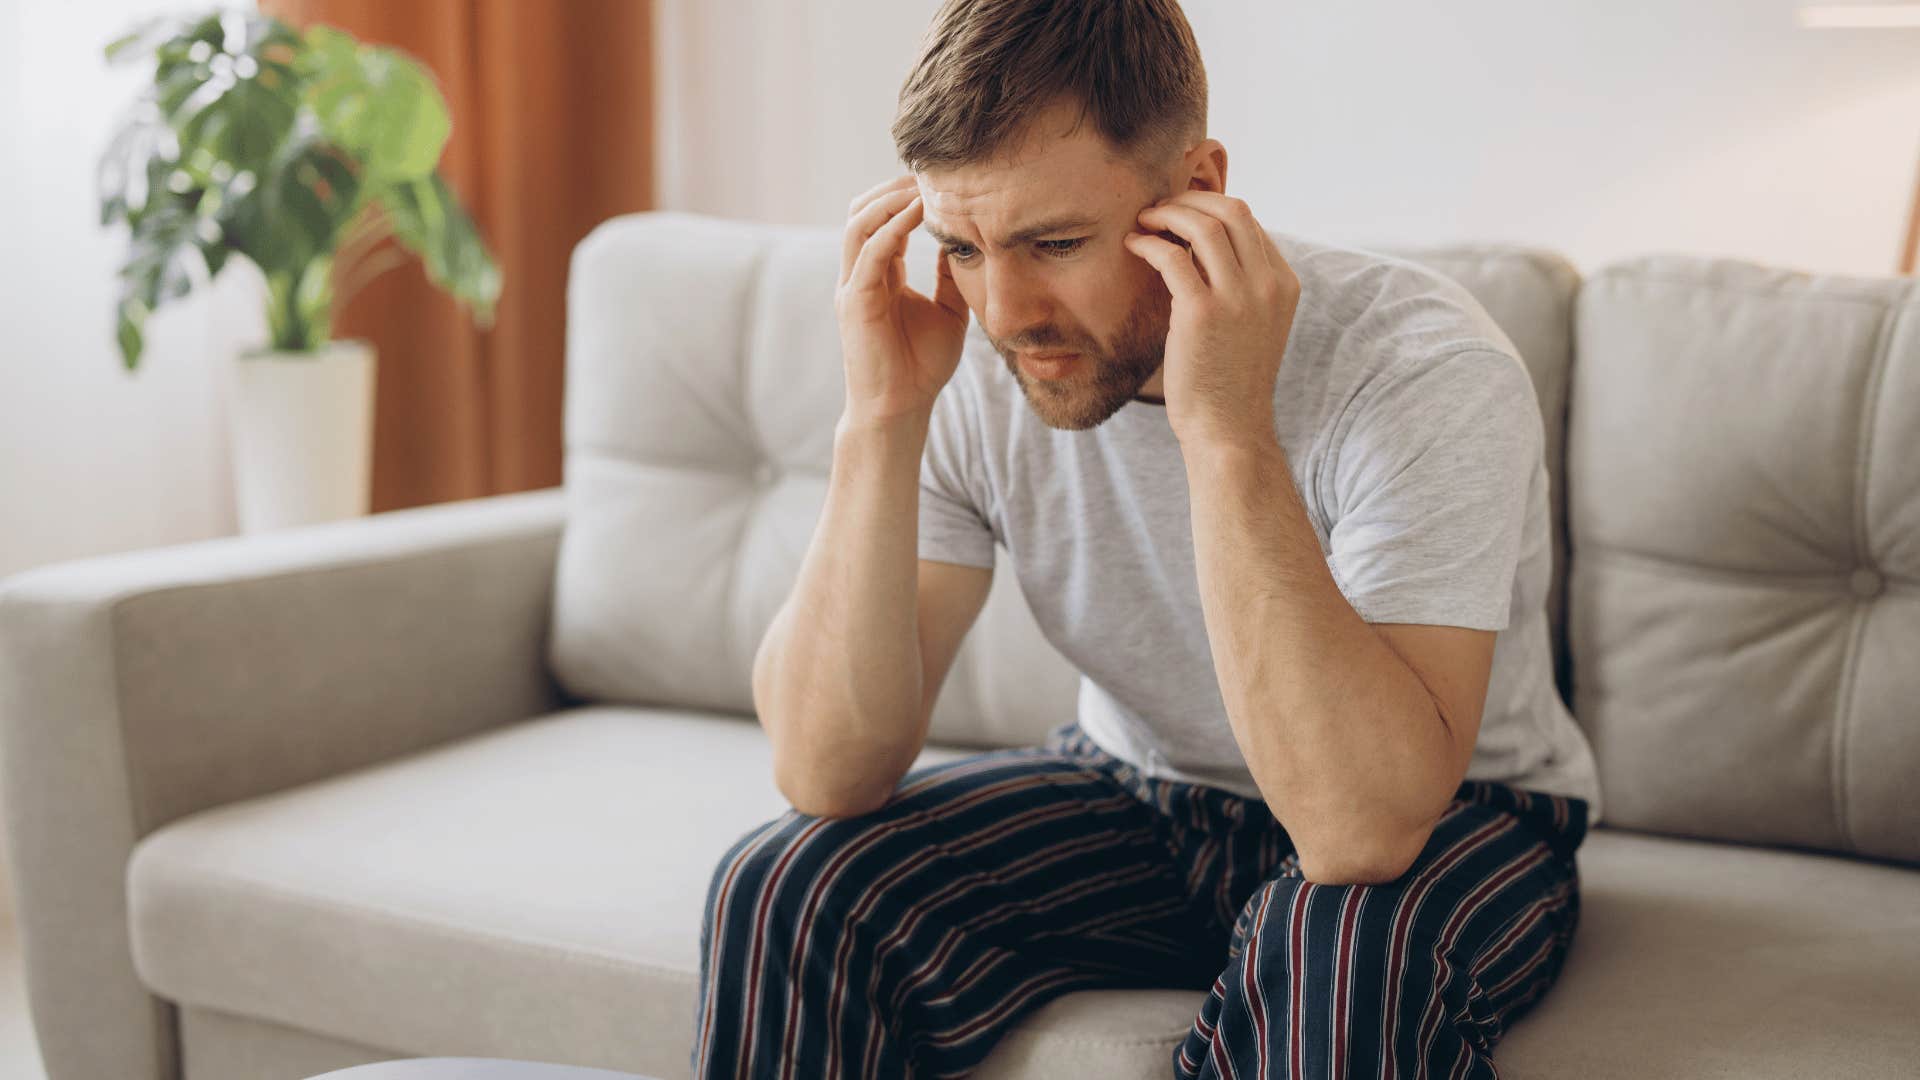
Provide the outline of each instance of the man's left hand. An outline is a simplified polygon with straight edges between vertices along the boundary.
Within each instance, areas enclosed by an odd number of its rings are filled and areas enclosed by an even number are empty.
[[[1122,243],[1160,272],[1172,298],[1162,377],[1169,422],[1182,444],[1274,439],[1273,404],[1276,380],[1300,296],[1300,281],[1244,201],[1211,191],[1188,190],[1147,207],[1137,217],[1145,231],[1127,234]],[[1184,247],[1159,235],[1164,230],[1187,242]]]

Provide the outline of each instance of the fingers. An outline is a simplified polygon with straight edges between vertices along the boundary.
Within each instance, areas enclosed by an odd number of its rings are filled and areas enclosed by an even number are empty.
[[[839,285],[845,285],[851,277],[858,258],[871,237],[896,214],[910,202],[918,198],[917,190],[910,185],[883,192],[867,202],[849,221],[844,232]]]
[[[1171,294],[1177,297],[1192,298],[1203,296],[1209,288],[1202,279],[1189,250],[1163,238],[1142,233],[1129,233],[1121,241],[1130,251],[1150,264],[1161,274]]]
[[[856,291],[873,288],[895,259],[903,259],[907,235],[919,224],[923,216],[920,197],[915,193],[910,201],[887,221],[872,232],[871,238],[861,247],[846,284]],[[890,197],[879,200],[862,215],[869,214],[888,203]]]
[[[1231,197],[1219,192],[1191,189],[1174,196],[1170,201],[1185,204],[1215,217],[1224,225],[1236,251],[1249,271],[1257,269],[1260,262],[1265,261],[1270,245],[1262,242],[1265,232],[1244,200]]]
[[[1297,277],[1272,235],[1262,227],[1255,230],[1266,254],[1268,263],[1273,272],[1272,276],[1276,287],[1283,294],[1292,289],[1297,295],[1298,285]]]
[[[934,301],[943,308],[964,319],[968,317],[969,312],[964,298],[956,281],[953,276],[949,259],[943,256],[937,258],[937,280]]]
[[[1264,265],[1265,259],[1251,251],[1238,251],[1224,222],[1210,214],[1181,203],[1169,202],[1145,208],[1138,217],[1139,223],[1152,229],[1173,232],[1188,242],[1208,281],[1218,287],[1244,275],[1249,254],[1259,259],[1258,265]]]
[[[876,185],[854,198],[849,205],[848,215],[850,218],[858,213],[869,203],[881,195],[904,186],[912,186],[916,183],[914,173],[907,173]]]

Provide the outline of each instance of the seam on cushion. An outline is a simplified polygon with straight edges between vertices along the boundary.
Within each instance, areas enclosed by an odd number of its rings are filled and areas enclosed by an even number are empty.
[[[750,266],[744,308],[736,351],[739,368],[737,383],[742,391],[741,412],[744,422],[744,433],[753,450],[755,475],[749,477],[752,488],[733,540],[732,558],[727,559],[724,610],[730,622],[739,618],[742,595],[741,586],[747,544],[757,518],[763,513],[772,485],[762,490],[757,481],[757,472],[762,463],[773,463],[777,472],[778,463],[762,437],[751,410],[753,397],[751,351],[758,325],[758,313],[773,245],[771,241],[757,247]],[[749,650],[745,657],[735,656],[736,661],[743,660],[750,682],[759,638],[755,635],[751,643],[742,640],[740,635],[728,634],[730,647],[744,646]]]
[[[1775,299],[1787,292],[1804,299],[1888,307],[1894,311],[1910,308],[1920,309],[1920,304],[1885,295],[1839,293],[1806,289],[1790,289],[1781,285],[1770,287],[1744,287],[1702,280],[1696,277],[1648,272],[1632,267],[1609,267],[1587,279],[1585,288],[1598,282],[1633,281],[1685,287],[1702,291]],[[1814,275],[1799,271],[1785,271],[1794,275],[1788,282],[1801,282],[1818,279],[1854,282],[1860,281],[1873,282],[1872,278],[1861,279],[1840,275]],[[1747,266],[1751,264],[1735,260],[1738,265]],[[1778,271],[1780,268],[1762,267]]]
[[[666,976],[685,981],[697,982],[697,975],[658,965],[591,949],[540,939],[516,937],[455,922],[432,919],[386,907],[363,903],[340,903],[324,901],[311,894],[254,878],[195,864],[190,867],[201,880],[219,880],[316,910],[368,915],[395,925],[415,926],[454,934],[477,943],[501,945],[526,953],[564,953],[567,958],[583,958],[610,968],[619,968]]]
[[[745,422],[743,434],[761,460],[774,460],[761,438],[748,407],[752,397],[750,352],[758,325],[756,318],[760,301],[765,288],[765,276],[776,240],[763,243],[756,248],[750,264],[736,351],[738,365],[737,384],[742,389],[741,415]]]
[[[1866,495],[1877,408],[1891,364],[1893,329],[1902,309],[1900,305],[1890,304],[1876,331],[1873,366],[1864,388],[1854,474],[1853,509],[1853,546],[1856,563],[1863,565],[1873,562],[1868,546]],[[1864,599],[1856,598],[1852,603],[1851,624],[1835,706],[1831,774],[1835,820],[1839,834],[1849,850],[1860,850],[1851,826],[1848,802],[1847,769],[1848,738],[1859,672],[1865,627],[1872,608]]]
[[[1596,558],[1633,565],[1654,572],[1695,579],[1708,578],[1725,583],[1745,585],[1768,584],[1773,587],[1845,594],[1849,592],[1850,570],[1824,573],[1798,573],[1715,566],[1661,555],[1656,555],[1607,544],[1589,541],[1580,546],[1581,561],[1590,561]]]

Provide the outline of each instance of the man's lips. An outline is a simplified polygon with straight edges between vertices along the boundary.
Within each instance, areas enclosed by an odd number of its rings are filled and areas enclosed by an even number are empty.
[[[1029,352],[1019,354],[1022,367],[1032,376],[1048,379],[1058,378],[1066,374],[1077,362],[1079,354],[1075,352],[1062,352],[1040,353]]]

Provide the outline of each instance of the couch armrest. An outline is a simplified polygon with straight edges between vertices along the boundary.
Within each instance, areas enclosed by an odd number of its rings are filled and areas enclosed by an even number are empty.
[[[375,514],[365,518],[79,560],[28,570],[0,583],[0,765],[8,854],[33,1016],[50,1079],[175,1077],[179,1069],[170,1007],[146,994],[129,953],[124,871],[133,847],[149,832],[195,811],[321,779],[552,710],[564,700],[545,663],[556,558],[565,512],[562,488]]]

